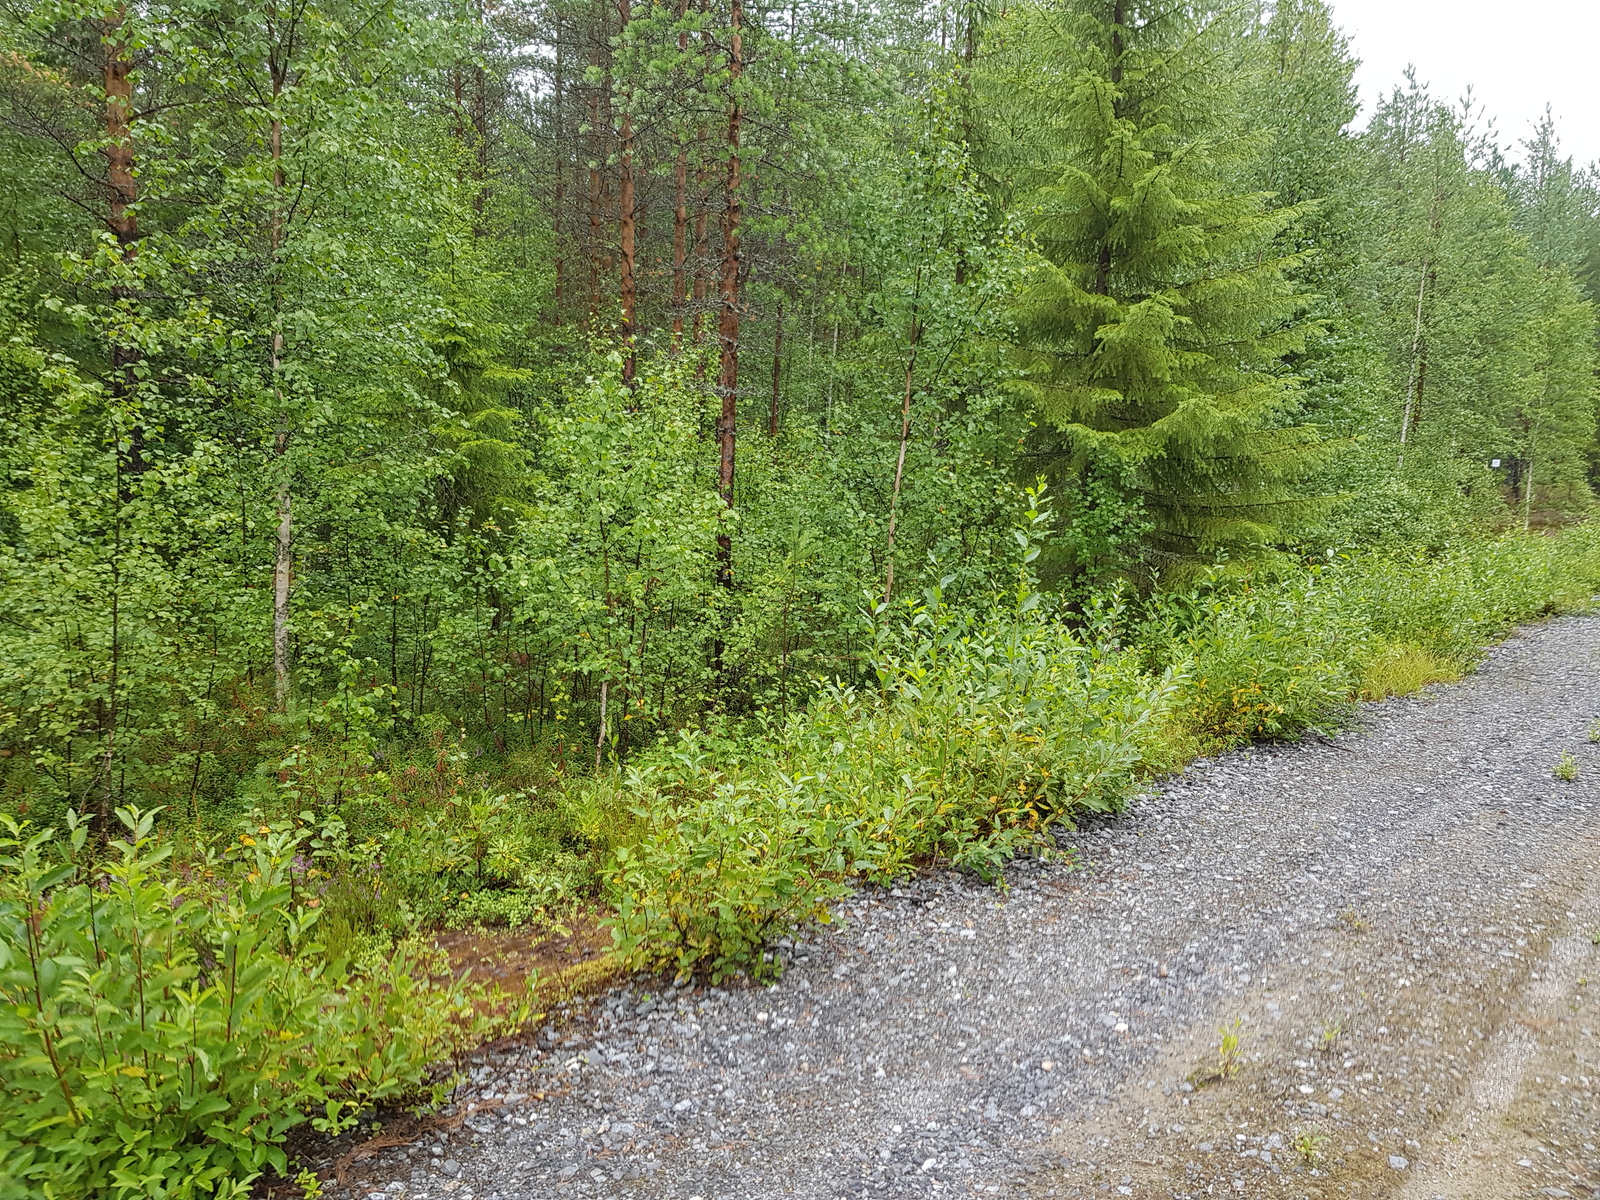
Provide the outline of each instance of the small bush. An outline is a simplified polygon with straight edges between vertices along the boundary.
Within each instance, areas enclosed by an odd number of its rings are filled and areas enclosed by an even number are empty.
[[[1039,844],[1048,827],[1086,811],[1107,812],[1120,808],[1159,736],[1159,721],[1175,690],[1170,674],[1149,676],[1133,653],[1081,641],[1031,590],[983,614],[957,614],[944,607],[935,589],[894,628],[876,662],[877,690],[871,693],[829,685],[778,742],[779,765],[787,775],[803,782],[813,806],[844,822],[834,834],[846,848],[851,869],[885,881],[924,861],[945,861],[991,879],[1017,851]]]
[[[642,832],[635,847],[618,848],[612,879],[617,909],[613,924],[616,949],[630,964],[647,969],[670,969],[680,977],[705,969],[714,982],[746,970],[760,978],[777,970],[762,952],[772,941],[810,919],[826,920],[828,902],[846,893],[838,849],[818,839],[817,815],[794,786],[758,789],[697,769],[696,790],[663,788],[665,771],[648,767],[631,773],[629,785],[642,800],[636,809]]]
[[[1250,588],[1185,611],[1177,621],[1167,615],[1144,634],[1145,644],[1157,647],[1157,657],[1180,668],[1186,680],[1176,702],[1183,721],[1205,747],[1294,736],[1309,728],[1337,722],[1350,710],[1354,680],[1344,650],[1361,635],[1334,605],[1315,604],[1320,579],[1313,577],[1275,588]]]
[[[1600,582],[1600,530],[1580,529],[1556,538],[1517,535],[1470,543],[1432,557],[1340,559],[1288,570],[1220,571],[1185,593],[1159,595],[1130,623],[1112,596],[1073,625],[1032,587],[1030,536],[1020,532],[1025,556],[1016,591],[979,610],[952,610],[935,585],[918,601],[877,615],[867,684],[822,683],[809,707],[764,738],[721,743],[696,732],[644,754],[620,784],[598,779],[576,786],[563,803],[570,821],[618,849],[610,880],[616,944],[633,964],[677,972],[775,971],[764,952],[772,940],[824,912],[850,875],[886,882],[924,863],[941,861],[994,879],[1012,855],[1049,845],[1046,832],[1082,812],[1118,810],[1143,774],[1176,767],[1194,754],[1253,740],[1287,738],[1346,720],[1358,697],[1408,693],[1468,670],[1483,645],[1522,619],[1586,604]],[[619,795],[629,797],[630,818],[622,817]]]
[[[253,1178],[268,1167],[285,1173],[284,1136],[303,1121],[336,1132],[372,1103],[442,1094],[438,1063],[520,1021],[521,1012],[496,992],[453,978],[438,954],[407,942],[359,967],[327,957],[316,939],[320,901],[296,883],[296,857],[305,835],[284,829],[242,835],[229,850],[179,867],[153,832],[154,813],[118,810],[128,833],[96,863],[84,863],[85,827],[74,820],[65,841],[6,819],[0,845],[0,1158],[6,1165],[0,1196],[143,1197],[243,1196]]]

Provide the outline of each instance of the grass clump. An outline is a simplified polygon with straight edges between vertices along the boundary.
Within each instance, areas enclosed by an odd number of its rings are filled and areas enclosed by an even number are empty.
[[[1461,666],[1419,646],[1401,643],[1388,645],[1372,656],[1362,667],[1359,692],[1361,699],[1380,700],[1390,696],[1404,696],[1416,694],[1428,685],[1454,681],[1462,675]]]

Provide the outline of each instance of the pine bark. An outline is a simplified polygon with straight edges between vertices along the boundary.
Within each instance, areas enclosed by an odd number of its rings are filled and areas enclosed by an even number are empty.
[[[619,165],[618,222],[620,266],[619,291],[622,314],[620,333],[623,345],[623,378],[628,387],[634,386],[636,367],[635,346],[637,293],[635,256],[636,250],[635,190],[633,165],[634,139],[629,97],[625,96],[621,116]],[[619,21],[624,36],[630,19],[630,0],[619,0]]]
[[[718,335],[720,355],[717,390],[721,403],[717,432],[719,452],[719,493],[726,507],[733,507],[734,491],[740,314],[740,191],[742,112],[740,85],[743,69],[741,0],[732,0],[730,19],[728,121],[726,139],[727,158],[722,225],[721,299]],[[724,530],[717,538],[718,579],[722,586],[731,588],[733,581],[731,534]]]
[[[552,133],[553,149],[552,156],[554,195],[552,222],[554,245],[553,325],[558,327],[562,324],[565,281],[566,257],[565,219],[566,145],[564,132],[565,102],[561,28],[558,23],[554,32],[554,52]]]
[[[597,316],[599,310],[602,204],[600,167],[602,151],[599,131],[600,121],[600,93],[596,88],[590,95],[590,121],[588,188],[588,242],[586,255],[589,271],[589,313],[591,321]],[[595,65],[599,66],[600,53],[596,50]]]
[[[674,167],[674,201],[672,289],[672,351],[675,355],[681,351],[684,325],[684,312],[687,301],[686,263],[688,214],[687,203],[688,145],[680,140]],[[678,46],[681,66],[687,53],[688,36],[686,31],[679,31]],[[687,0],[680,0],[678,15],[681,22],[687,11]]]

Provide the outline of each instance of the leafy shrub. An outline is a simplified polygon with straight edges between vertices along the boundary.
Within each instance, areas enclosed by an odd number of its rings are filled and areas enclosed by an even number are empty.
[[[0,1196],[135,1197],[243,1196],[261,1170],[287,1168],[281,1144],[289,1129],[309,1119],[320,1129],[341,1130],[372,1102],[441,1092],[435,1065],[521,1019],[497,992],[454,979],[436,953],[407,943],[357,970],[349,962],[328,959],[315,939],[320,902],[297,885],[295,857],[304,835],[282,829],[241,836],[231,849],[179,868],[153,833],[154,812],[118,811],[129,836],[110,843],[105,860],[84,865],[85,826],[73,819],[64,845],[51,831],[33,832],[6,818],[0,850],[0,1155],[6,1166]]]
[[[450,927],[500,925],[558,925],[575,903],[595,893],[610,843],[589,837],[572,807],[574,788],[492,785],[485,774],[468,774],[466,747],[437,733],[419,761],[401,762],[388,772],[370,768],[343,780],[331,796],[314,770],[321,756],[307,747],[296,746],[278,773],[291,781],[257,802],[313,830],[306,843],[326,906],[323,925],[330,947],[342,950],[401,934],[418,921]]]
[[[764,787],[720,778],[699,763],[692,745],[679,755],[694,764],[670,786],[668,769],[658,763],[630,773],[630,786],[642,799],[635,811],[642,828],[636,846],[618,848],[612,879],[617,901],[613,927],[616,947],[628,962],[644,968],[671,968],[681,977],[705,969],[715,982],[744,969],[759,977],[776,971],[762,951],[774,939],[810,919],[827,920],[827,903],[849,891],[839,880],[843,863],[836,848],[819,839],[816,817],[800,790],[782,779]],[[688,789],[681,786],[686,773],[692,781]]]
[[[738,970],[771,971],[762,949],[809,918],[825,917],[827,902],[845,891],[840,879],[851,874],[887,881],[926,861],[943,860],[991,878],[1019,850],[1043,846],[1046,829],[1082,810],[1108,811],[1121,805],[1157,733],[1158,719],[1173,690],[1170,677],[1146,675],[1132,653],[1082,643],[1049,611],[1045,599],[1024,586],[1009,604],[973,617],[946,609],[936,588],[890,620],[881,612],[875,691],[827,684],[805,713],[792,717],[772,738],[732,755],[714,753],[710,740],[694,732],[642,760],[626,779],[639,829],[635,845],[619,847],[612,879],[615,943],[635,964],[725,975]]]
[[[1344,608],[1320,571],[1294,576],[1279,586],[1251,586],[1215,595],[1203,591],[1165,599],[1138,636],[1152,657],[1180,670],[1184,677],[1177,703],[1178,720],[1201,741],[1200,747],[1296,735],[1305,729],[1339,719],[1349,709],[1353,687],[1350,656],[1365,634]]]
[[[1470,670],[1484,646],[1526,619],[1589,606],[1600,583],[1600,526],[1582,526],[1556,537],[1515,534],[1466,541],[1440,553],[1337,559],[1273,576],[1217,576],[1184,593],[1158,596],[1132,635],[1152,663],[1178,671],[1184,680],[1173,718],[1199,751],[1261,738],[1286,738],[1341,719],[1356,698],[1406,693]]]
[[[1025,588],[1009,603],[975,615],[947,610],[936,589],[907,610],[876,659],[877,692],[869,694],[835,685],[825,688],[805,716],[791,723],[777,746],[781,768],[808,788],[813,807],[850,821],[835,834],[848,849],[850,869],[884,880],[905,872],[916,862],[941,859],[991,878],[1007,858],[1039,841],[1046,828],[1083,810],[1105,812],[1121,806],[1157,732],[1158,721],[1174,690],[1171,677],[1146,675],[1134,654],[1080,641],[1049,609],[1044,597]]]

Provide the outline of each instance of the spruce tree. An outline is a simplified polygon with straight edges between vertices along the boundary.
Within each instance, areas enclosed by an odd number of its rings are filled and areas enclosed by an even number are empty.
[[[1284,274],[1295,260],[1275,239],[1299,214],[1242,183],[1262,147],[1240,112],[1243,30],[1233,16],[1208,17],[1187,6],[1124,0],[1076,0],[1064,6],[1015,9],[997,28],[1006,51],[991,86],[1012,98],[1005,170],[1030,224],[1041,262],[1014,314],[1016,354],[1026,373],[1022,385],[1041,418],[1040,452],[1104,494],[1108,484],[1119,494],[1128,518],[1142,514],[1144,561],[1156,570],[1278,540],[1286,523],[1309,508],[1296,485],[1318,459],[1318,435],[1281,415],[1297,386],[1281,360],[1303,346],[1305,330],[1295,317],[1304,302]]]

